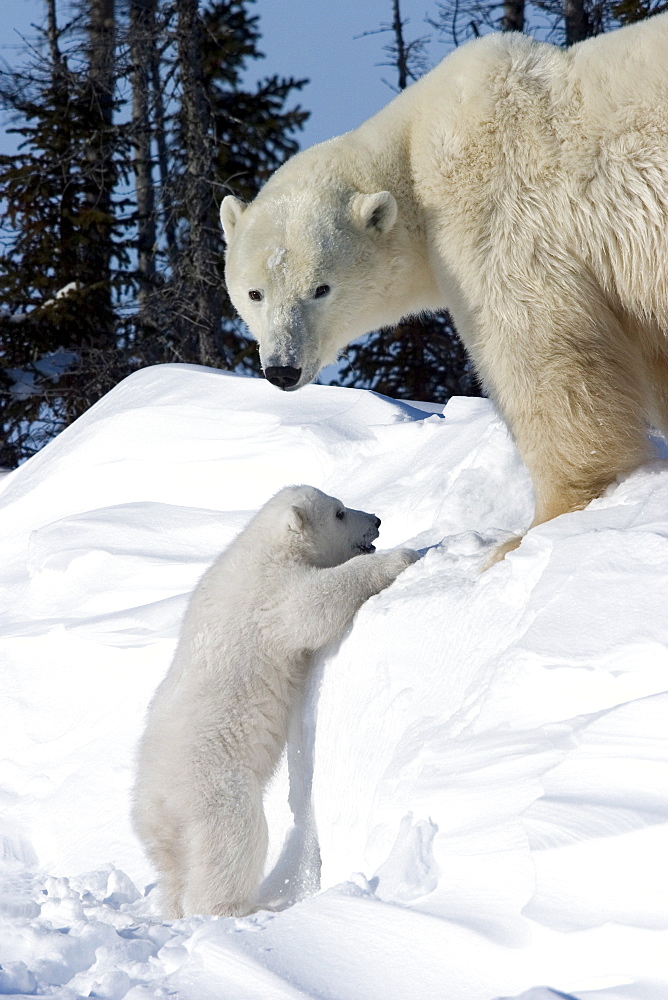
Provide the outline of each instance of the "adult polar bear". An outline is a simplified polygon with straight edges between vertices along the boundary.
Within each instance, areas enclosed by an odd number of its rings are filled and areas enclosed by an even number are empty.
[[[587,504],[615,479],[649,457],[645,424],[668,428],[668,13],[563,50],[516,34],[494,34],[461,47],[358,129],[297,154],[275,173],[248,207],[230,195],[222,201],[221,218],[227,241],[226,279],[231,299],[258,342],[266,377],[284,390],[302,387],[352,339],[411,313],[447,307],[483,382],[509,426],[533,480],[536,496],[534,525]],[[497,558],[520,543],[519,537],[497,549]]]

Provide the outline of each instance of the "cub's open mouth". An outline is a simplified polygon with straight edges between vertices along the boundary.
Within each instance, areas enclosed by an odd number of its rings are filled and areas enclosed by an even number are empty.
[[[368,554],[376,552],[375,547],[373,544],[362,545],[364,544],[360,544],[356,546],[356,547],[361,554]]]

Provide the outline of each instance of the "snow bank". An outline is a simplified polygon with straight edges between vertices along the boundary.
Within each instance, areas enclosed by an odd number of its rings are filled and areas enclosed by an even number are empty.
[[[668,619],[668,469],[658,461],[640,470],[584,510],[532,531],[517,552],[482,576],[478,568],[491,543],[529,522],[532,503],[530,483],[502,424],[486,400],[453,399],[442,414],[361,391],[317,386],[284,395],[265,382],[187,366],[161,366],[131,376],[32,460],[0,483],[3,606],[0,615],[0,799],[0,994],[126,1000],[173,995],[192,1000],[314,997],[332,1000],[489,1000],[520,995],[526,1000],[551,1000],[560,991],[580,1000],[659,1000],[668,995]],[[343,643],[321,655],[295,720],[287,760],[266,801],[272,838],[263,897],[280,903],[243,920],[196,918],[165,924],[160,920],[151,872],[128,823],[133,751],[148,700],[170,661],[188,593],[206,566],[276,489],[298,481],[310,483],[382,518],[380,547],[409,544],[425,553],[391,588],[364,605]]]

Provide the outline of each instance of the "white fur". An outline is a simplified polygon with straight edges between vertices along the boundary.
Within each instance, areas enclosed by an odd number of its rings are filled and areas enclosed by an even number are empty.
[[[314,651],[341,636],[364,601],[388,586],[418,555],[407,549],[371,554],[380,522],[374,515],[349,509],[311,486],[285,487],[265,505],[204,576],[191,598],[174,660],[151,705],[139,754],[134,811],[135,827],[160,875],[165,914],[172,918],[195,913],[242,915],[252,908],[263,871],[267,845],[267,831],[261,795],[277,764],[286,740],[290,708],[296,686],[302,682]]]
[[[258,341],[263,365],[302,369],[295,389],[310,381],[353,338],[421,310],[448,307],[484,384],[506,419],[533,478],[536,492],[535,524],[583,505],[647,457],[646,423],[668,430],[668,13],[562,50],[515,33],[490,35],[460,48],[358,129],[295,156],[273,176],[248,208],[229,196],[220,210],[228,244],[226,275],[232,301]],[[283,248],[281,267],[267,268],[274,247]],[[320,285],[330,285],[329,294],[313,297]],[[261,301],[248,298],[250,288],[261,291]]]

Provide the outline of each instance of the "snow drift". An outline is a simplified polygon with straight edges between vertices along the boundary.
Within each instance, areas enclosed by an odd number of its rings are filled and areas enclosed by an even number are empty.
[[[668,994],[668,469],[658,460],[619,483],[587,508],[535,529],[503,563],[480,575],[479,566],[492,543],[525,527],[532,510],[531,483],[489,401],[454,398],[442,412],[356,390],[310,386],[293,395],[279,393],[265,382],[187,366],[161,366],[128,378],[26,465],[1,481],[0,741],[0,994],[126,1000],[173,995],[189,1000],[314,997],[329,1000],[488,1000],[519,995],[541,1000],[564,993],[582,1000],[660,1000]],[[150,872],[127,818],[134,749],[149,698],[169,664],[188,594],[207,565],[276,489],[303,481],[383,518],[379,547],[410,545],[424,554],[390,589],[365,604],[343,642],[320,657],[295,718],[288,755],[271,788],[266,806],[272,839],[262,897],[276,906],[243,919],[196,918],[165,924],[160,918]]]

